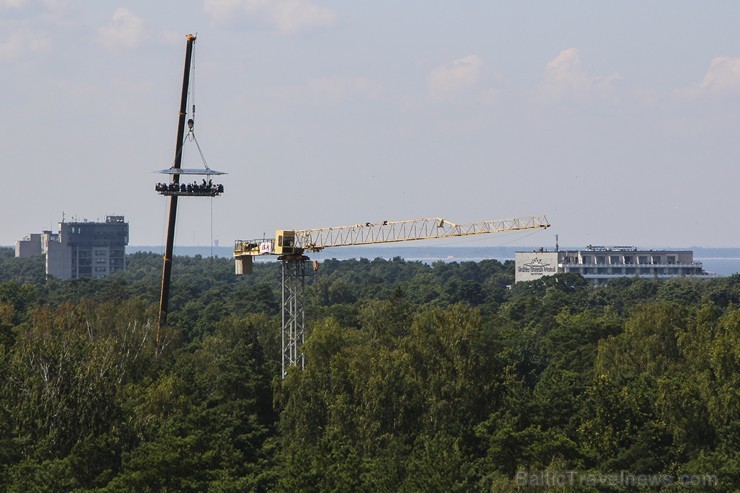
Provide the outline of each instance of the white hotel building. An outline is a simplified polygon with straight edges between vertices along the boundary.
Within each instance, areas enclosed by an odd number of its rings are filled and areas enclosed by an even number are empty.
[[[693,261],[693,251],[651,250],[641,250],[631,246],[589,246],[584,250],[566,250],[552,251],[542,250],[527,252],[515,252],[515,282],[534,280],[544,276],[570,272],[579,274],[596,286],[603,284],[614,278],[623,277],[669,278],[676,277],[710,278],[714,276],[704,271],[701,263]]]

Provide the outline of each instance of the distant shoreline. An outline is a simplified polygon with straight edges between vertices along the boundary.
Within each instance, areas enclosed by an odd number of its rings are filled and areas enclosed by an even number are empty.
[[[486,260],[513,261],[517,252],[538,251],[537,247],[526,246],[422,246],[416,244],[412,246],[387,246],[383,245],[330,248],[320,252],[308,254],[312,259],[320,262],[333,259],[344,260],[364,258],[370,260],[378,258],[389,260],[398,257],[408,262],[420,262],[431,264],[438,262],[480,262]],[[740,247],[713,247],[663,248],[653,247],[654,250],[689,250],[694,252],[694,260],[702,263],[704,270],[722,276],[728,276],[740,273]],[[233,250],[231,246],[174,246],[174,256],[191,257],[200,256],[206,258],[213,256],[220,258],[232,258]],[[165,246],[145,246],[133,245],[126,248],[127,255],[145,251],[163,256]],[[265,256],[255,258],[257,262],[272,262],[275,257]],[[582,247],[564,247],[560,250],[584,249]],[[15,249],[11,245],[2,248]]]
[[[344,260],[365,258],[371,260],[378,258],[389,260],[398,257],[408,261],[418,261],[426,263],[443,262],[464,262],[469,261],[478,262],[491,259],[501,261],[514,260],[516,252],[538,250],[532,247],[495,247],[451,246],[365,246],[332,248],[316,253],[308,254],[311,258],[320,262],[331,259]],[[690,250],[694,252],[694,260],[703,264],[704,270],[724,276],[740,273],[740,248],[705,248],[701,247],[679,248],[668,247],[664,250]],[[192,257],[196,256],[209,257],[232,258],[232,247],[175,246],[174,255]],[[163,254],[164,246],[129,246],[126,253],[148,252]],[[257,261],[271,261],[272,257],[259,257]],[[565,247],[561,249],[581,249],[584,247]]]

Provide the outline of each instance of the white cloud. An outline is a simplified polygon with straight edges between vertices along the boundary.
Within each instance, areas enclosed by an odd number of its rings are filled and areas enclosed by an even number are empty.
[[[709,70],[699,86],[701,90],[714,93],[719,92],[736,91],[740,90],[740,58],[732,58],[725,56],[713,58],[710,64]]]
[[[19,35],[15,34],[11,35],[10,39],[4,42],[0,43],[0,61],[7,62],[19,59],[23,51],[23,45]]]
[[[337,16],[336,12],[328,8],[316,4],[309,0],[205,0],[203,10],[217,22],[225,22],[240,13],[260,20],[276,28],[281,32],[288,34],[315,28],[327,27],[332,25],[336,22]]]
[[[484,91],[483,91],[480,97],[480,102],[484,104],[492,104],[496,103],[500,100],[501,92],[500,90],[494,88],[490,88]]]
[[[559,53],[557,57],[550,61],[546,66],[545,79],[542,88],[543,93],[549,98],[556,100],[568,97],[578,100],[588,100],[613,97],[613,82],[620,77],[616,74],[605,76],[593,75],[586,72],[582,65],[579,51],[573,47]]]
[[[726,56],[720,56],[711,60],[709,68],[701,81],[695,84],[677,89],[671,94],[673,98],[679,101],[691,101],[703,97],[709,96],[719,98],[723,96],[740,93],[740,58],[734,58]]]
[[[114,49],[122,47],[131,48],[136,47],[142,40],[144,33],[144,22],[142,18],[137,16],[127,9],[122,7],[115,10],[113,15],[111,24],[98,30],[99,40],[107,49]]]
[[[25,6],[29,2],[26,0],[0,0],[0,8],[11,9],[9,8],[19,9]]]
[[[178,46],[182,44],[185,39],[185,35],[180,32],[167,30],[160,33],[159,36],[160,41],[165,44]]]
[[[219,22],[222,22],[227,20],[240,11],[248,10],[247,2],[240,0],[205,0],[203,7],[203,10],[215,20]]]
[[[460,91],[469,89],[478,83],[483,65],[482,59],[476,55],[469,55],[462,58],[458,59],[447,65],[435,68],[427,77],[427,83],[430,95],[434,98],[444,98],[452,94]]]
[[[27,55],[37,55],[49,51],[51,47],[51,42],[45,34],[24,30],[20,30],[12,33],[7,41],[0,42],[0,62],[9,62],[18,60]]]

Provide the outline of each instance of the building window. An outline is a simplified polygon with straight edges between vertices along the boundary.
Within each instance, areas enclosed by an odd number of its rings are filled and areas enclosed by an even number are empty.
[[[105,256],[107,255],[107,251],[105,250],[95,250],[95,255],[98,256]]]
[[[614,265],[614,264],[618,264],[620,263],[619,258],[619,256],[611,256],[610,259],[610,263]]]
[[[606,257],[604,256],[597,256],[596,258],[597,264],[602,265],[606,263]]]
[[[590,264],[591,262],[591,256],[587,255],[584,255],[582,256],[583,264]]]
[[[661,262],[661,256],[653,256],[652,261],[653,259],[653,264],[660,264]]]
[[[672,255],[668,255],[670,256],[667,256],[667,264],[672,265],[674,265],[676,262],[676,256]]]
[[[648,264],[648,257],[646,256],[638,256],[638,263],[641,264]]]

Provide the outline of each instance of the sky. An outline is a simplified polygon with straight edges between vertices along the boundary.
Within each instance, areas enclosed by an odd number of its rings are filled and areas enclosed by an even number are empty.
[[[187,33],[197,33],[189,105],[195,105],[195,135],[209,167],[229,173],[220,178],[226,192],[220,197],[179,199],[176,245],[229,245],[235,240],[259,238],[278,229],[298,229],[439,216],[456,223],[546,215],[553,228],[536,233],[499,234],[470,238],[470,246],[526,245],[552,247],[558,234],[560,246],[633,245],[644,247],[740,247],[738,208],[740,137],[740,1],[701,2],[674,0],[599,2],[591,0],[517,1],[163,0],[152,1],[0,0],[0,164],[4,177],[0,202],[0,245],[11,245],[28,233],[57,228],[59,220],[101,220],[107,215],[124,215],[130,226],[130,245],[163,245],[169,200],[155,193],[154,184],[167,178],[153,172],[173,165]],[[204,166],[194,142],[185,142],[182,167]]]

